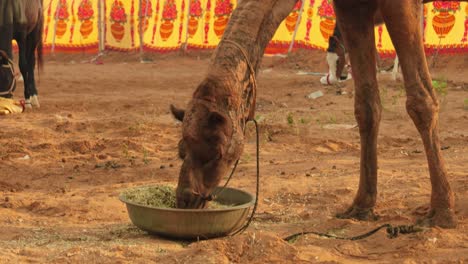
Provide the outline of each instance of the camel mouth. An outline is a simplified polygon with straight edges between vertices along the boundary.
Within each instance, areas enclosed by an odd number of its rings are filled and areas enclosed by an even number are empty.
[[[206,207],[208,201],[212,200],[211,195],[206,195],[193,190],[190,188],[185,188],[181,190],[179,188],[176,193],[176,207],[182,209],[202,209]]]

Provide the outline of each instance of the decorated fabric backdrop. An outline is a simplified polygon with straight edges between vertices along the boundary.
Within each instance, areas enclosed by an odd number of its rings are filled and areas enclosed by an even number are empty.
[[[214,48],[219,42],[233,10],[236,6],[236,0],[140,0],[129,0],[44,0],[44,9],[46,20],[44,36],[45,46],[60,51],[97,51],[99,42],[98,24],[101,11],[103,22],[104,45],[106,49],[124,51],[136,50],[140,48],[140,34],[142,34],[144,50],[161,52],[175,50],[185,45],[190,49],[201,49]],[[267,53],[285,53],[294,40],[294,47],[325,49],[336,22],[331,0],[299,0],[292,12],[281,24],[267,49]],[[424,39],[427,52],[439,48],[441,52],[462,52],[468,49],[467,35],[468,27],[468,3],[450,2],[435,2],[424,5]],[[377,26],[375,32],[377,48],[382,55],[394,55],[394,49],[385,26]],[[98,6],[99,1],[101,8],[99,13]]]
[[[57,50],[81,51],[92,50],[97,50],[98,44],[98,31],[97,0],[44,0],[44,13],[45,19],[44,32],[43,36],[46,48],[54,46]]]

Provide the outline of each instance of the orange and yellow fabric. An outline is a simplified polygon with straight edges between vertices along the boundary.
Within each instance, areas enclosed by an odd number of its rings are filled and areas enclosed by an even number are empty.
[[[142,44],[145,51],[165,52],[185,47],[195,49],[212,49],[218,44],[231,15],[237,4],[237,0],[44,0],[45,23],[44,30],[45,46],[59,51],[84,52],[96,52],[99,44],[98,23],[103,18],[103,39],[106,49],[123,51],[138,50]],[[294,40],[294,48],[325,49],[336,22],[331,0],[300,0],[286,19],[282,22],[268,48],[267,53],[285,53]],[[468,28],[468,3],[436,1],[425,5],[423,27],[426,48],[428,52],[438,49],[442,52],[466,52],[468,48],[467,36]],[[387,31],[384,25],[375,28],[376,46],[381,55],[394,55],[394,49]],[[140,43],[140,27],[142,36],[143,43]]]

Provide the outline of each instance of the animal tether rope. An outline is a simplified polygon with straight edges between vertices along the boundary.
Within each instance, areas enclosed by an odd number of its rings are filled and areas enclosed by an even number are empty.
[[[255,124],[256,134],[256,195],[253,209],[249,218],[246,224],[237,230],[232,233],[231,236],[244,232],[249,226],[252,221],[258,205],[259,189],[260,166],[259,163],[259,131],[258,124],[252,115],[249,114],[254,112],[250,109],[247,117],[242,118],[244,122],[242,128],[245,136],[246,123],[251,121]],[[236,42],[229,40],[224,39],[222,42],[233,44],[236,48],[240,50],[244,57],[249,71],[249,76],[251,88],[247,93],[247,98],[243,101],[245,101],[249,104],[251,99],[255,102],[257,84],[255,76],[255,70],[244,48]],[[233,176],[239,163],[239,159],[237,159],[229,176],[222,188],[217,193],[213,193],[206,198],[206,200],[213,200],[223,192],[229,183]],[[247,108],[256,106],[252,103],[254,105],[247,105]],[[245,110],[242,103],[241,105],[241,110]]]
[[[331,234],[323,233],[312,231],[306,231],[297,233],[283,238],[284,241],[290,242],[302,235],[313,234],[319,236],[324,237],[341,240],[351,240],[351,241],[363,239],[368,237],[374,234],[383,228],[386,228],[387,237],[392,239],[397,237],[400,234],[407,234],[419,232],[423,230],[422,228],[414,225],[405,225],[393,226],[390,224],[384,224],[366,233],[359,235],[351,237],[344,237],[336,236]]]
[[[2,67],[10,68],[11,73],[13,78],[12,81],[12,82],[8,90],[4,92],[0,92],[0,95],[11,95],[13,92],[16,82],[16,77],[14,68],[14,64],[12,60],[8,58],[7,57],[8,63],[8,65],[2,65]]]

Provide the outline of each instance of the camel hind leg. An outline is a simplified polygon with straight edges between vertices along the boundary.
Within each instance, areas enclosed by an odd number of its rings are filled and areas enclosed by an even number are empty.
[[[432,188],[431,201],[431,210],[422,223],[443,227],[451,228],[456,226],[456,219],[454,213],[454,197],[447,178],[447,173],[443,158],[441,154],[438,130],[438,116],[439,104],[433,88],[424,52],[420,26],[420,13],[422,6],[418,1],[410,0],[395,1],[391,0],[380,0],[383,17],[400,61],[407,95],[406,108],[409,115],[412,119],[423,141],[428,163]]]
[[[343,213],[336,216],[340,218],[354,218],[362,220],[375,220],[376,217],[373,212],[377,197],[377,138],[382,109],[381,105],[376,76],[375,57],[375,40],[373,22],[373,17],[377,9],[375,1],[363,2],[344,0],[334,0],[337,16],[340,29],[343,34],[343,38],[349,50],[349,55],[353,71],[353,77],[355,85],[355,115],[359,128],[361,148],[360,167],[360,177],[358,191],[350,208]]]

